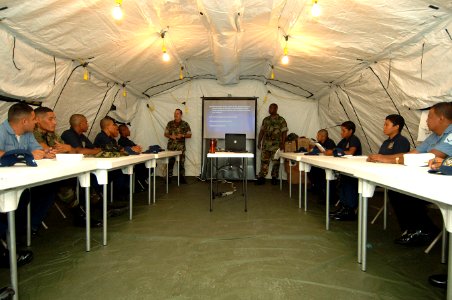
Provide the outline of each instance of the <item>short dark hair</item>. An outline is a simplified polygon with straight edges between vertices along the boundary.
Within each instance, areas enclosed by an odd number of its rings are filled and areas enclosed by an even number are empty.
[[[70,118],[69,122],[71,127],[72,128],[78,125],[82,122],[83,119],[87,119],[86,118],[84,115],[80,114],[73,114]]]
[[[179,111],[181,115],[183,115],[183,111],[180,109],[178,108],[174,111]]]
[[[122,134],[123,131],[127,129],[129,129],[127,125],[126,124],[123,124],[119,125],[118,129],[121,134]]]
[[[108,116],[105,116],[104,118],[100,120],[100,124],[101,130],[104,130],[110,123],[111,121],[114,125],[115,124],[114,120],[112,120],[114,119]]]
[[[24,103],[20,102],[21,103],[16,103],[11,106],[8,111],[8,121],[11,122],[15,122],[24,117],[32,113],[33,112],[33,108],[28,105]]]
[[[394,126],[399,125],[398,132],[400,133],[402,130],[405,124],[404,118],[401,115],[397,114],[390,114],[392,115],[388,115],[385,119],[390,121],[393,125]]]
[[[442,103],[438,103],[432,106],[431,109],[433,109],[437,116],[443,116],[449,120],[452,120],[452,102],[440,102]]]
[[[351,121],[346,121],[341,124],[341,127],[344,127],[349,130],[352,130],[352,133],[353,135],[356,129],[356,125]]]
[[[42,115],[50,112],[53,112],[53,110],[47,107],[39,106],[41,107],[37,107],[34,111],[36,116]]]
[[[325,129],[321,129],[317,132],[320,134],[324,134],[328,139],[329,135],[329,134],[327,130]]]

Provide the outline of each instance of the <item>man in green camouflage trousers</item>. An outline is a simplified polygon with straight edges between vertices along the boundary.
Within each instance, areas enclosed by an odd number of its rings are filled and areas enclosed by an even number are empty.
[[[261,149],[261,167],[256,184],[261,185],[265,183],[265,178],[268,173],[270,161],[270,159],[273,163],[271,174],[272,178],[272,184],[276,186],[280,166],[279,159],[274,159],[275,152],[279,149],[283,150],[288,128],[285,119],[277,114],[278,106],[273,102],[269,107],[269,112],[270,116],[265,117],[263,120],[258,139],[258,149]]]
[[[182,120],[182,110],[176,109],[174,113],[174,120],[169,122],[166,126],[164,136],[168,138],[167,150],[174,151],[182,151],[180,158],[180,182],[184,184],[187,182],[184,177],[185,173],[184,163],[185,161],[185,139],[190,138],[192,135],[190,127],[188,123]],[[175,160],[174,156],[169,159],[168,171],[169,177],[169,181],[171,181]]]

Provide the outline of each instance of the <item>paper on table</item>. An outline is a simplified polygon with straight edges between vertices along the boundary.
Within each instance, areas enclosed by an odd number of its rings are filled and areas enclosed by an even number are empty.
[[[430,160],[435,158],[435,155],[432,153],[416,153],[414,154],[403,154],[404,160],[404,165],[409,166],[419,166],[417,167],[427,166],[429,161]]]
[[[345,155],[342,157],[350,159],[367,159],[367,156],[363,155],[359,156],[349,155]]]

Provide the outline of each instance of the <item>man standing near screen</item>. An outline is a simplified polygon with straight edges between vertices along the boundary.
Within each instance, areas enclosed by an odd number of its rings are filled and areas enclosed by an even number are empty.
[[[174,120],[169,122],[166,126],[164,136],[169,139],[168,142],[167,149],[171,151],[182,151],[180,158],[180,181],[183,185],[187,183],[184,176],[185,174],[184,161],[185,163],[185,139],[190,138],[192,135],[190,127],[188,123],[182,120],[182,114],[183,114],[181,109],[176,109],[174,113]],[[169,160],[168,170],[169,178],[169,182],[171,182],[175,160],[172,156]]]
[[[284,118],[277,114],[278,106],[273,102],[269,107],[269,112],[270,116],[265,117],[263,120],[258,139],[258,149],[261,149],[261,167],[256,184],[261,185],[265,184],[265,178],[268,172],[270,161],[272,159],[273,165],[271,173],[273,186],[278,184],[277,180],[279,172],[279,165],[280,167],[279,159],[274,159],[275,152],[279,149],[283,151],[288,129],[287,124]]]

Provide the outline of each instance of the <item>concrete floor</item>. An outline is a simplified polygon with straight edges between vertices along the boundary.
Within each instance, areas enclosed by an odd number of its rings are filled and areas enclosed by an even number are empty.
[[[173,182],[167,195],[162,182],[158,183],[156,205],[147,206],[147,193],[135,194],[134,221],[128,221],[128,213],[109,219],[109,239],[107,247],[101,246],[101,229],[92,229],[92,252],[85,253],[85,229],[73,227],[70,221],[61,219],[53,210],[47,221],[50,229],[41,231],[39,236],[33,239],[34,262],[19,269],[20,299],[336,299],[445,299],[445,291],[431,286],[426,282],[429,274],[446,271],[446,266],[440,264],[440,246],[436,246],[429,255],[423,253],[424,248],[404,248],[393,243],[399,232],[394,216],[389,216],[389,229],[383,232],[380,218],[377,224],[369,226],[368,272],[362,272],[356,260],[357,246],[357,222],[332,222],[330,231],[325,230],[324,216],[325,206],[316,202],[317,196],[311,196],[308,213],[298,209],[296,186],[293,198],[289,199],[287,182],[281,192],[278,186],[249,184],[249,209],[245,214],[243,198],[238,193],[216,199],[213,212],[209,212],[209,184],[189,177],[189,184],[178,187]],[[0,269],[0,287],[9,283],[9,270]],[[369,218],[376,214],[379,199],[370,202]]]

